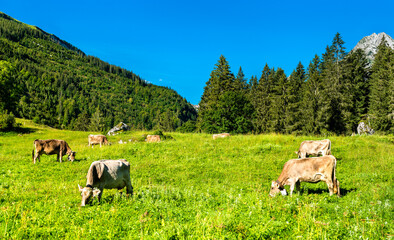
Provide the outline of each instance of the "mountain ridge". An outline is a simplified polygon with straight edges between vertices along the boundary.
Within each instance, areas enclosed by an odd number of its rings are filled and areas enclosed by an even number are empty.
[[[159,86],[149,83],[133,72],[103,61],[97,57],[89,56],[71,44],[34,26],[26,24],[12,18],[4,13],[0,13],[0,67],[5,66],[11,86],[7,86],[11,98],[4,100],[0,95],[0,101],[7,101],[6,110],[14,113],[18,117],[32,119],[37,123],[45,124],[52,127],[79,130],[89,130],[100,131],[109,129],[121,121],[137,129],[149,129],[160,128],[165,131],[172,131],[181,126],[185,122],[196,119],[197,113],[189,102],[175,91],[167,87]]]

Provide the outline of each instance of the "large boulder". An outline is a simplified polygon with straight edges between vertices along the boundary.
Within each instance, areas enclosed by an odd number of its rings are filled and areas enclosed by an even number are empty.
[[[130,127],[124,123],[122,122],[121,122],[115,126],[110,130],[109,131],[107,134],[107,135],[112,136],[117,134],[121,131],[126,131],[130,130]]]
[[[364,135],[362,134],[370,135],[374,134],[374,130],[367,124],[363,122],[360,122],[357,128],[357,131],[358,135]]]

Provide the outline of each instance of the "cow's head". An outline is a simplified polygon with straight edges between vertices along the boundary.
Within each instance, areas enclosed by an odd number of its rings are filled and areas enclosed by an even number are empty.
[[[68,160],[73,162],[75,159],[76,152],[72,151],[71,151],[68,156]]]
[[[99,189],[91,187],[92,186],[87,186],[83,188],[79,185],[78,186],[79,190],[81,193],[82,200],[81,202],[81,206],[85,206],[85,204],[88,204],[93,198],[98,196],[99,195],[101,191]]]
[[[276,181],[272,181],[272,182],[269,195],[272,197],[274,197],[280,192],[283,196],[287,195],[287,193],[286,189],[282,186]]]

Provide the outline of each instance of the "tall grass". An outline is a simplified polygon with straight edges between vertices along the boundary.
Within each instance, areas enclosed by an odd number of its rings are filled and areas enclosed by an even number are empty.
[[[207,134],[191,134],[169,133],[174,139],[158,143],[130,142],[126,144],[116,144],[120,140],[138,139],[146,132],[132,132],[110,137],[111,146],[89,148],[87,140],[88,132],[63,131],[35,125],[28,121],[22,121],[32,132],[23,134],[13,133],[0,135],[0,238],[9,239],[31,238],[94,239],[110,238],[115,239],[210,239],[263,238],[340,239],[347,238],[378,239],[391,238],[393,234],[393,180],[394,140],[393,136],[332,137],[332,153],[338,158],[337,173],[343,194],[342,198],[330,197],[325,183],[311,184],[301,183],[301,193],[292,196],[270,198],[268,194],[270,183],[278,177],[286,160],[297,157],[295,153],[302,141],[314,138],[305,136],[299,137],[284,135],[240,135],[222,139],[212,140],[212,136]],[[104,190],[102,202],[85,207],[80,207],[81,198],[77,186],[86,184],[86,174],[91,162],[101,159],[127,159],[131,164],[131,179],[135,195],[129,198],[115,190]],[[66,156],[63,163],[56,162],[56,155],[42,156],[40,162],[34,165],[31,157],[34,139],[52,139],[65,139],[77,154],[75,162],[68,162]]]

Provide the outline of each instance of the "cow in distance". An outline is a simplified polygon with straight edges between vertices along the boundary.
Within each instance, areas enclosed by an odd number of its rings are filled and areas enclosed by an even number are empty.
[[[106,136],[104,135],[89,135],[88,138],[89,146],[92,146],[93,149],[93,145],[100,144],[100,148],[101,147],[103,143],[103,145],[107,145],[109,144]]]
[[[328,138],[323,140],[315,141],[310,140],[302,142],[297,152],[295,152],[298,156],[300,158],[305,158],[309,156],[316,156],[323,155],[321,156],[330,155],[331,153],[331,142]]]
[[[40,160],[40,156],[43,154],[50,155],[57,154],[57,161],[62,162],[62,158],[64,155],[68,155],[68,160],[70,161],[74,161],[75,159],[76,152],[72,151],[68,144],[63,140],[49,139],[51,140],[40,140],[36,139],[34,142],[34,148],[32,154],[33,162],[35,165],[37,158],[39,162]]]

